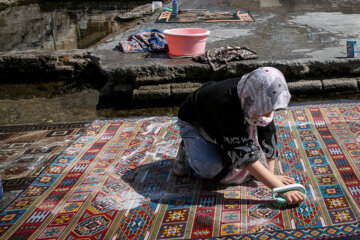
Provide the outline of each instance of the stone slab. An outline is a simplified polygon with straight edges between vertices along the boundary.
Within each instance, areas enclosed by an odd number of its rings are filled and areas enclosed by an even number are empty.
[[[358,91],[358,81],[355,79],[333,79],[329,80],[323,80],[323,88],[324,92],[351,92]]]
[[[134,89],[132,97],[134,101],[148,100],[152,100],[169,99],[171,95],[170,84],[159,84],[161,85],[147,86],[142,86],[138,89]]]
[[[322,91],[322,84],[321,80],[306,81],[302,80],[303,81],[294,82],[290,82],[289,81],[288,86],[290,93],[295,94],[302,94],[321,93]]]

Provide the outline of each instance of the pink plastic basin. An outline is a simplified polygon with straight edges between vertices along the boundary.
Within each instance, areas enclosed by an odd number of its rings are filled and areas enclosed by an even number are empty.
[[[210,33],[210,31],[206,29],[190,28],[178,28],[172,29],[164,30],[164,34],[166,38],[168,44],[170,55],[175,56],[194,56],[203,54],[205,52],[206,42],[207,38]]]

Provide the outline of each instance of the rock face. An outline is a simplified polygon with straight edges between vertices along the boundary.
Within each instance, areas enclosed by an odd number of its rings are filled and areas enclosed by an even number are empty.
[[[137,24],[137,20],[152,13],[152,9],[151,4],[145,4],[147,1],[142,0],[138,1],[103,1],[100,6],[96,1],[83,3],[75,1],[61,1],[54,3],[35,3],[23,5],[14,5],[0,12],[0,29],[2,37],[0,40],[0,51],[3,52],[16,50],[17,51],[36,50],[49,51],[73,49],[84,49],[97,43],[111,34],[122,32],[132,27]],[[10,1],[3,1],[4,6],[11,5]],[[0,11],[2,2],[0,0]]]
[[[84,72],[91,62],[89,52],[82,50],[78,50],[74,51],[60,51],[54,52],[34,51],[7,53],[0,54],[0,73],[2,77],[1,82],[16,82],[39,81],[62,81],[66,80],[75,81],[78,76]]]
[[[38,4],[30,4],[25,6],[18,6],[10,11],[7,10],[0,12],[0,17],[3,21],[1,29],[3,37],[6,37],[6,41],[1,41],[1,51],[11,51],[17,48],[17,51],[21,51],[29,49],[48,50],[69,48],[70,49],[77,49],[76,34],[76,27],[65,10],[60,11],[60,10],[52,12],[43,12]],[[27,24],[23,24],[22,22],[27,22]],[[19,43],[19,38],[22,41]]]

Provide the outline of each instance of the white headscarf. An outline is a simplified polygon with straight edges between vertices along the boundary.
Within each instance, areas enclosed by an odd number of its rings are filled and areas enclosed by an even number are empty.
[[[272,67],[261,67],[243,76],[237,86],[237,92],[244,112],[248,135],[253,141],[255,145],[259,146],[257,130],[257,126],[265,126],[272,122],[275,110],[284,109],[287,107],[291,96],[288,90],[284,75],[277,69]],[[241,184],[249,179],[249,173],[245,168],[239,169],[233,167],[231,171],[221,180],[221,183],[226,184]],[[266,168],[269,168],[264,154],[263,151],[259,160]],[[268,117],[260,117],[254,118],[252,114],[262,115],[272,112]]]
[[[262,67],[255,70],[250,73],[244,75],[239,82],[237,86],[237,90],[245,116],[247,121],[251,118],[253,114],[261,115],[280,109],[285,109],[288,105],[291,96],[288,90],[284,75],[277,69],[272,67]]]
[[[272,67],[261,67],[243,76],[237,86],[237,91],[248,127],[248,131],[249,137],[253,140],[256,145],[258,145],[257,130],[256,126],[265,126],[272,122],[274,114],[273,111],[287,108],[291,96],[288,89],[284,75],[277,69]],[[262,117],[254,118],[252,114],[262,115],[266,114],[271,112],[270,117]]]

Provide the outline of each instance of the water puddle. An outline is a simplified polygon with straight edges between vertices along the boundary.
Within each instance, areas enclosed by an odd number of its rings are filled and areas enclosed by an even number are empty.
[[[135,116],[173,116],[177,115],[177,110],[178,106],[140,107],[129,109],[120,109],[115,103],[113,106],[101,107],[98,106],[99,100],[99,91],[94,89],[71,90],[65,91],[62,95],[56,94],[59,88],[63,87],[63,82],[51,82],[47,83],[35,83],[13,84],[2,84],[0,90],[0,125],[22,124],[31,123],[61,122],[90,121],[97,119],[104,119]]]
[[[230,7],[249,10],[256,20],[254,24],[244,27],[246,28],[241,30],[250,32],[238,40],[244,45],[248,46],[258,52],[261,58],[274,59],[292,59],[312,57],[317,58],[329,57],[338,58],[346,56],[346,40],[353,39],[358,39],[360,36],[360,29],[354,26],[359,26],[360,22],[360,6],[359,1],[353,0],[337,1],[339,0],[234,0],[226,1]]]
[[[131,28],[135,23],[134,19],[124,19],[119,21],[117,17],[132,10],[137,7],[152,2],[148,0],[124,1],[101,1],[100,5],[98,1],[53,1],[46,3],[36,3],[20,6],[12,6],[0,12],[0,30],[1,34],[0,43],[0,51],[4,52],[16,50],[19,51],[30,50],[57,50],[80,49],[88,48],[113,35]]]
[[[99,107],[99,91],[92,89],[83,89],[79,91],[68,92],[57,96],[53,94],[63,83],[50,83],[10,84],[4,84],[0,89],[0,125],[35,123],[58,122],[91,121],[97,119],[105,119],[136,116],[177,116],[179,104],[164,106],[164,102],[161,104],[149,107],[148,106],[122,109],[115,105],[104,107]],[[308,96],[292,96],[290,104],[306,102],[333,101],[339,99],[348,99],[355,100],[360,99],[360,94],[353,93],[347,94],[339,94]]]
[[[257,11],[262,11],[275,13],[280,14],[287,14],[297,12],[341,12],[345,14],[349,14],[360,13],[360,6],[358,0],[299,0],[230,0],[226,1],[231,7],[235,7],[248,10],[252,12]]]

